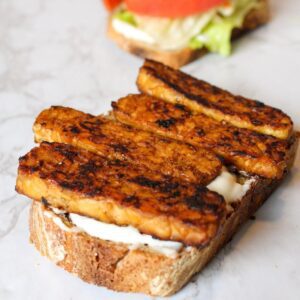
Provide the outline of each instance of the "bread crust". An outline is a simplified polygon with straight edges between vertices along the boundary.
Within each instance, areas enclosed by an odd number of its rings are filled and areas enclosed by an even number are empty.
[[[140,292],[155,296],[168,296],[173,294],[185,285],[193,275],[201,270],[232,237],[243,223],[256,212],[256,211],[283,180],[287,172],[282,178],[273,180],[256,177],[250,189],[226,220],[218,235],[213,239],[209,245],[201,249],[191,248],[188,252],[186,248],[175,258],[171,258],[151,250],[147,247],[136,249],[131,249],[125,244],[111,242],[92,237],[84,233],[65,227],[59,226],[57,221],[42,204],[34,201],[31,208],[30,217],[30,240],[41,254],[47,257],[59,266],[76,275],[86,282],[106,287],[115,291],[132,292]],[[296,138],[290,148],[288,164],[291,168],[295,156],[299,138]]]
[[[117,43],[119,47],[126,51],[138,56],[149,59],[155,60],[161,62],[174,68],[178,68],[191,62],[205,55],[208,51],[205,49],[192,49],[187,47],[183,49],[170,51],[162,50],[157,49],[157,48],[142,42],[124,37],[123,35],[114,30],[112,23],[110,18],[108,22],[107,34],[111,39]],[[268,22],[270,18],[269,0],[258,0],[262,3],[259,9],[254,9],[249,12],[244,21],[242,28],[234,30],[233,35],[233,39],[237,38],[246,33]]]

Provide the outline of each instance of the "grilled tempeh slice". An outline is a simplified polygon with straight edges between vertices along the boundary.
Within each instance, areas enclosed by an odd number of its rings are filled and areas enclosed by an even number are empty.
[[[213,152],[191,146],[187,144],[158,136],[149,132],[139,130],[101,116],[96,117],[70,108],[58,107],[52,107],[41,112],[34,125],[35,138],[37,142],[47,141],[48,142],[60,142],[73,145],[82,148],[111,159],[116,159],[128,161],[134,164],[143,165],[150,169],[181,180],[192,182],[202,185],[207,185],[221,172],[222,164]]]
[[[143,233],[150,234],[161,239],[180,241],[187,245],[202,246],[206,244],[217,234],[219,226],[224,221],[226,212],[225,202],[222,196],[210,191],[206,188],[193,184],[176,182],[161,174],[140,166],[135,166],[127,162],[116,160],[109,160],[88,151],[64,144],[56,143],[51,144],[44,142],[19,160],[19,165],[17,183],[16,187],[17,191],[37,201],[43,201],[54,207],[100,220],[104,222],[120,225],[132,225]]]
[[[175,105],[145,94],[138,95],[129,95],[112,104],[114,117],[124,123],[165,136],[190,143],[190,144],[202,147],[206,147],[222,157],[228,162],[235,165],[239,169],[243,170],[249,173],[260,175],[269,178],[280,178],[286,167],[285,157],[289,147],[288,141],[281,140],[274,137],[261,134],[246,129],[242,129],[220,122],[214,120],[202,114],[192,114],[190,110],[179,104]]]
[[[290,118],[280,110],[266,105],[258,101],[248,99],[240,96],[236,96],[226,91],[212,85],[206,82],[192,77],[178,70],[175,70],[160,63],[149,60],[146,60],[139,73],[137,83],[139,90],[144,93],[157,97],[169,102],[185,105],[193,111],[202,113],[213,118],[218,121],[224,120],[233,125],[242,128],[247,128],[261,133],[271,135],[283,139],[288,138],[292,132],[293,128],[293,124]]]

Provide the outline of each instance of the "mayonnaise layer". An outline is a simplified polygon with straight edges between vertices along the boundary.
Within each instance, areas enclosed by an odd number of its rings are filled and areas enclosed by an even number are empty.
[[[224,168],[219,176],[208,185],[207,188],[212,191],[216,192],[224,197],[224,198],[227,203],[228,204],[241,200],[250,188],[254,180],[253,178],[251,179],[246,180],[243,184],[238,183],[237,180],[236,176],[229,172]]]
[[[147,246],[151,249],[169,257],[175,258],[180,250],[185,246],[179,242],[159,240],[154,238],[150,235],[140,233],[137,229],[131,226],[121,226],[106,223],[87,217],[72,213],[69,214],[69,218],[75,227],[68,228],[58,216],[66,212],[52,208],[53,213],[48,212],[48,218],[51,214],[57,226],[64,230],[78,232],[82,231],[94,237],[109,241],[128,244],[129,249],[134,249]],[[224,168],[219,176],[207,186],[208,189],[216,192],[223,196],[226,202],[230,205],[230,203],[241,200],[250,188],[254,179],[248,179],[242,184],[238,183],[236,176],[230,173]]]
[[[155,40],[148,34],[140,29],[124,22],[116,18],[112,18],[112,25],[114,29],[115,30],[119,33],[120,33],[124,36],[129,39],[133,39],[138,41],[146,43],[151,45],[155,44]]]
[[[92,236],[105,240],[121,243],[130,244],[132,248],[138,248],[145,245],[168,256],[174,256],[182,248],[183,244],[179,242],[158,240],[154,238],[150,235],[140,233],[137,229],[131,226],[120,226],[113,224],[104,223],[94,219],[86,217],[71,213],[69,217],[74,225],[78,228]]]

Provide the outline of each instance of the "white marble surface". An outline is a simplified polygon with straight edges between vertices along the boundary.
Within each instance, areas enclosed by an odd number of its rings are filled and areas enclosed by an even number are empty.
[[[58,300],[101,299],[150,299],[144,296],[116,293],[87,284],[56,267],[38,254],[28,241],[28,212],[30,201],[16,194],[14,190],[18,157],[33,147],[33,135],[31,129],[34,119],[40,110],[53,104],[70,106],[95,114],[105,112],[110,106],[110,101],[136,90],[134,83],[141,60],[124,53],[105,38],[105,13],[99,0],[54,0],[50,1],[36,0],[0,0],[0,299],[54,299]],[[224,299],[300,299],[300,162],[298,157],[293,172],[283,185],[259,211],[255,222],[249,221],[229,245],[216,257],[212,263],[185,288],[171,299]],[[300,129],[300,2],[296,0],[273,0],[273,22],[235,43],[235,54],[227,59],[212,54],[184,69],[190,73],[238,93],[258,99],[283,109],[294,118],[296,128]]]

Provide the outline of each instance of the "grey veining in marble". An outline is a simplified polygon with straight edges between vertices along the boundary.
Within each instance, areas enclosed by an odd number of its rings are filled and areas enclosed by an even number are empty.
[[[28,241],[28,214],[30,201],[24,197],[17,195],[14,189],[18,157],[26,153],[33,145],[32,125],[35,117],[43,108],[56,104],[73,107],[95,114],[104,113],[109,109],[111,101],[137,90],[134,83],[142,61],[121,51],[105,37],[105,12],[99,0],[54,0],[50,1],[36,0],[0,0],[0,299],[54,299],[58,300],[101,299],[151,299],[145,296],[116,293],[87,284],[61,270],[37,253]],[[292,173],[281,187],[258,212],[255,221],[249,221],[205,270],[172,299],[180,300],[189,299],[221,300],[230,299],[300,299],[300,162],[298,157]],[[233,57],[225,59],[216,55],[210,55],[184,68],[188,72],[237,93],[261,100],[286,111],[295,121],[295,127],[300,129],[300,2],[296,0],[272,0],[273,22],[241,39],[235,44]]]

